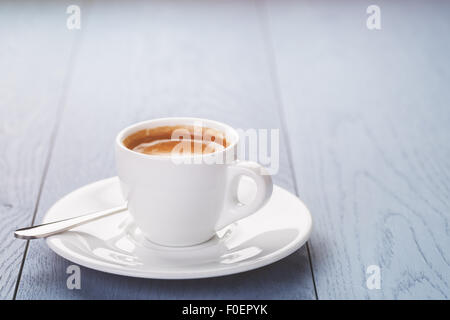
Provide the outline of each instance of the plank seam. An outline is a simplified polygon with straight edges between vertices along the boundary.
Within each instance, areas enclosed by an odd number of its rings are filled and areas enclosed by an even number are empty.
[[[292,178],[294,186],[294,191],[297,196],[299,196],[299,194],[297,182],[291,149],[291,145],[288,133],[286,132],[287,124],[283,106],[281,91],[279,80],[277,73],[278,68],[276,63],[274,46],[273,45],[273,40],[270,31],[267,2],[265,0],[260,8],[260,15],[264,38],[268,54],[269,69],[275,96],[277,109],[278,109],[280,117],[282,137],[286,140],[288,161],[292,174]],[[310,243],[310,239],[306,244],[308,259],[314,290],[316,300],[319,300],[316,284],[309,243]]]
[[[57,135],[58,135],[60,125],[65,108],[68,90],[70,86],[70,82],[74,67],[78,50],[80,46],[83,32],[81,27],[81,31],[74,31],[79,33],[75,37],[71,50],[69,54],[68,65],[66,74],[63,80],[62,90],[57,109],[56,110],[57,114],[55,118],[55,122],[50,139],[49,149],[41,179],[36,202],[33,212],[31,227],[35,223],[43,189],[49,168]],[[27,255],[30,240],[27,240],[24,252],[16,282],[12,300],[16,300],[17,295],[19,288],[23,270]]]

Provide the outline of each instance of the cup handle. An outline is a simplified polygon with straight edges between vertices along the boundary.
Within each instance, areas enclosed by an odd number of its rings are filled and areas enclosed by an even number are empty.
[[[228,167],[229,172],[227,193],[224,205],[224,209],[215,229],[219,230],[228,225],[236,221],[246,217],[254,213],[266,204],[272,195],[273,185],[271,177],[266,170],[266,169],[257,163],[246,161],[236,161]],[[255,181],[257,188],[256,194],[252,202],[244,205],[238,199],[238,189],[240,178],[243,176],[247,176]]]

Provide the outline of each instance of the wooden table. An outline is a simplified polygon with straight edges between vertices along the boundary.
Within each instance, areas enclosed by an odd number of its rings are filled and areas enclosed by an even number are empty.
[[[367,8],[374,1],[62,1],[1,1],[0,11],[0,297],[4,299],[81,299],[117,298],[134,299],[213,299],[232,298],[297,299],[450,298],[450,1],[375,1],[381,10],[381,31],[366,28]],[[12,238],[14,229],[40,222],[47,209],[62,196],[88,183],[114,175],[113,140],[119,129],[137,121],[166,116],[191,116],[215,119],[239,128],[280,128],[281,150],[279,171],[273,181],[299,196],[309,207],[314,219],[314,229],[309,244],[278,263],[242,274],[211,279],[174,281],[138,279],[107,274],[81,267],[82,290],[68,290],[66,268],[72,263],[51,252],[44,241],[26,242]],[[81,30],[68,30],[66,7],[76,3],[81,9]],[[381,272],[381,288],[370,290],[366,285],[367,267],[378,265]]]

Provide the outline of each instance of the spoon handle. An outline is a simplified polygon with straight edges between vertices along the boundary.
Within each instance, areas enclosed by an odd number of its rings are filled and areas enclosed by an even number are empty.
[[[71,218],[48,223],[30,227],[19,229],[15,231],[14,236],[21,239],[34,239],[43,238],[66,231],[73,228],[92,221],[117,213],[127,210],[127,205],[125,204],[120,206],[83,215]]]

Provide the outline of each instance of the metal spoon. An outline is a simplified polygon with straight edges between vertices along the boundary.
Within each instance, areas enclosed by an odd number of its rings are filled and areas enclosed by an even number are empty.
[[[48,223],[30,227],[19,229],[15,231],[14,236],[21,239],[34,239],[43,238],[66,231],[81,225],[104,217],[127,210],[127,206],[125,203],[124,205],[108,209],[87,214],[71,218]]]

